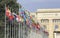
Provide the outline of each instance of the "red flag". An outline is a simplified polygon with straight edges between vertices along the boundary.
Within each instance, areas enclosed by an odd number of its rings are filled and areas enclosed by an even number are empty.
[[[6,16],[10,19],[8,20],[13,20],[14,17],[11,13],[11,12],[7,6],[6,9]]]
[[[14,18],[14,16],[12,15],[8,17],[10,19],[8,20],[13,20]]]
[[[11,12],[8,8],[7,6],[6,9],[6,15],[7,17],[11,16]]]
[[[40,25],[38,24],[36,24],[36,28],[40,30]]]

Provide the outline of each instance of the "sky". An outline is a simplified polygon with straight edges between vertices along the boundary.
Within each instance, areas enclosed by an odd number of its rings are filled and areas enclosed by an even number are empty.
[[[60,8],[60,0],[18,0],[18,4],[19,3],[26,9],[31,12],[36,12],[38,10],[36,9],[47,8]]]

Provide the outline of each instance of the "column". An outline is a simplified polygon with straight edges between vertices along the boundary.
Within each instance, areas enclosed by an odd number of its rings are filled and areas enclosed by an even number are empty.
[[[49,19],[49,38],[53,38],[53,29],[54,31],[53,26],[54,26],[52,20],[53,19]]]

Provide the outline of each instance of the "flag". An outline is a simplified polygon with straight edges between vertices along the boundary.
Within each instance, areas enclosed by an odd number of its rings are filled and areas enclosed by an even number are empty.
[[[26,21],[26,17],[25,12],[23,8],[22,7],[19,11],[21,12],[18,14],[22,15],[20,16],[23,17],[24,21]]]
[[[6,9],[6,15],[7,17],[11,16],[11,12],[8,8],[7,6]]]
[[[29,24],[29,20],[27,18],[26,20],[26,24],[28,25]]]
[[[30,16],[31,21],[34,22],[35,22],[32,16]]]
[[[40,30],[40,26],[38,22],[36,25],[36,27],[39,31]]]
[[[10,19],[8,20],[13,20],[14,18],[14,17],[8,7],[6,7],[6,16]]]
[[[14,13],[12,13],[14,16],[14,20],[15,18],[17,22],[20,22],[21,21],[20,16]]]
[[[21,20],[19,15],[17,15],[16,18],[17,22],[20,22]]]
[[[8,17],[10,19],[8,20],[13,20],[14,18],[14,16],[12,15]]]
[[[23,8],[21,8],[19,9],[19,13],[22,17],[24,15],[24,11]]]
[[[37,24],[33,23],[32,22],[32,27],[35,31],[35,25]]]
[[[21,18],[21,22],[24,22],[24,20],[21,16],[20,20]]]
[[[12,13],[14,17],[15,20],[17,16],[17,14],[16,13]]]
[[[26,9],[25,12],[28,17],[30,14]]]

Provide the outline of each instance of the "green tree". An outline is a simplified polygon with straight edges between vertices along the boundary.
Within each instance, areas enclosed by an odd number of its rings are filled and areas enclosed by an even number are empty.
[[[19,3],[17,3],[17,0],[0,0],[0,27],[2,23],[3,25],[4,23],[5,18],[4,20],[5,16],[5,3],[7,7],[8,5],[9,7],[12,12],[18,13],[19,9]],[[21,8],[21,5],[20,6]]]
[[[19,5],[21,9],[21,4],[20,6],[18,2],[17,4],[17,0],[0,0],[0,37],[3,38],[5,38],[3,36],[5,35],[3,34],[4,32],[5,20],[5,3],[7,7],[8,5],[10,9],[12,12],[18,13],[19,9]]]

